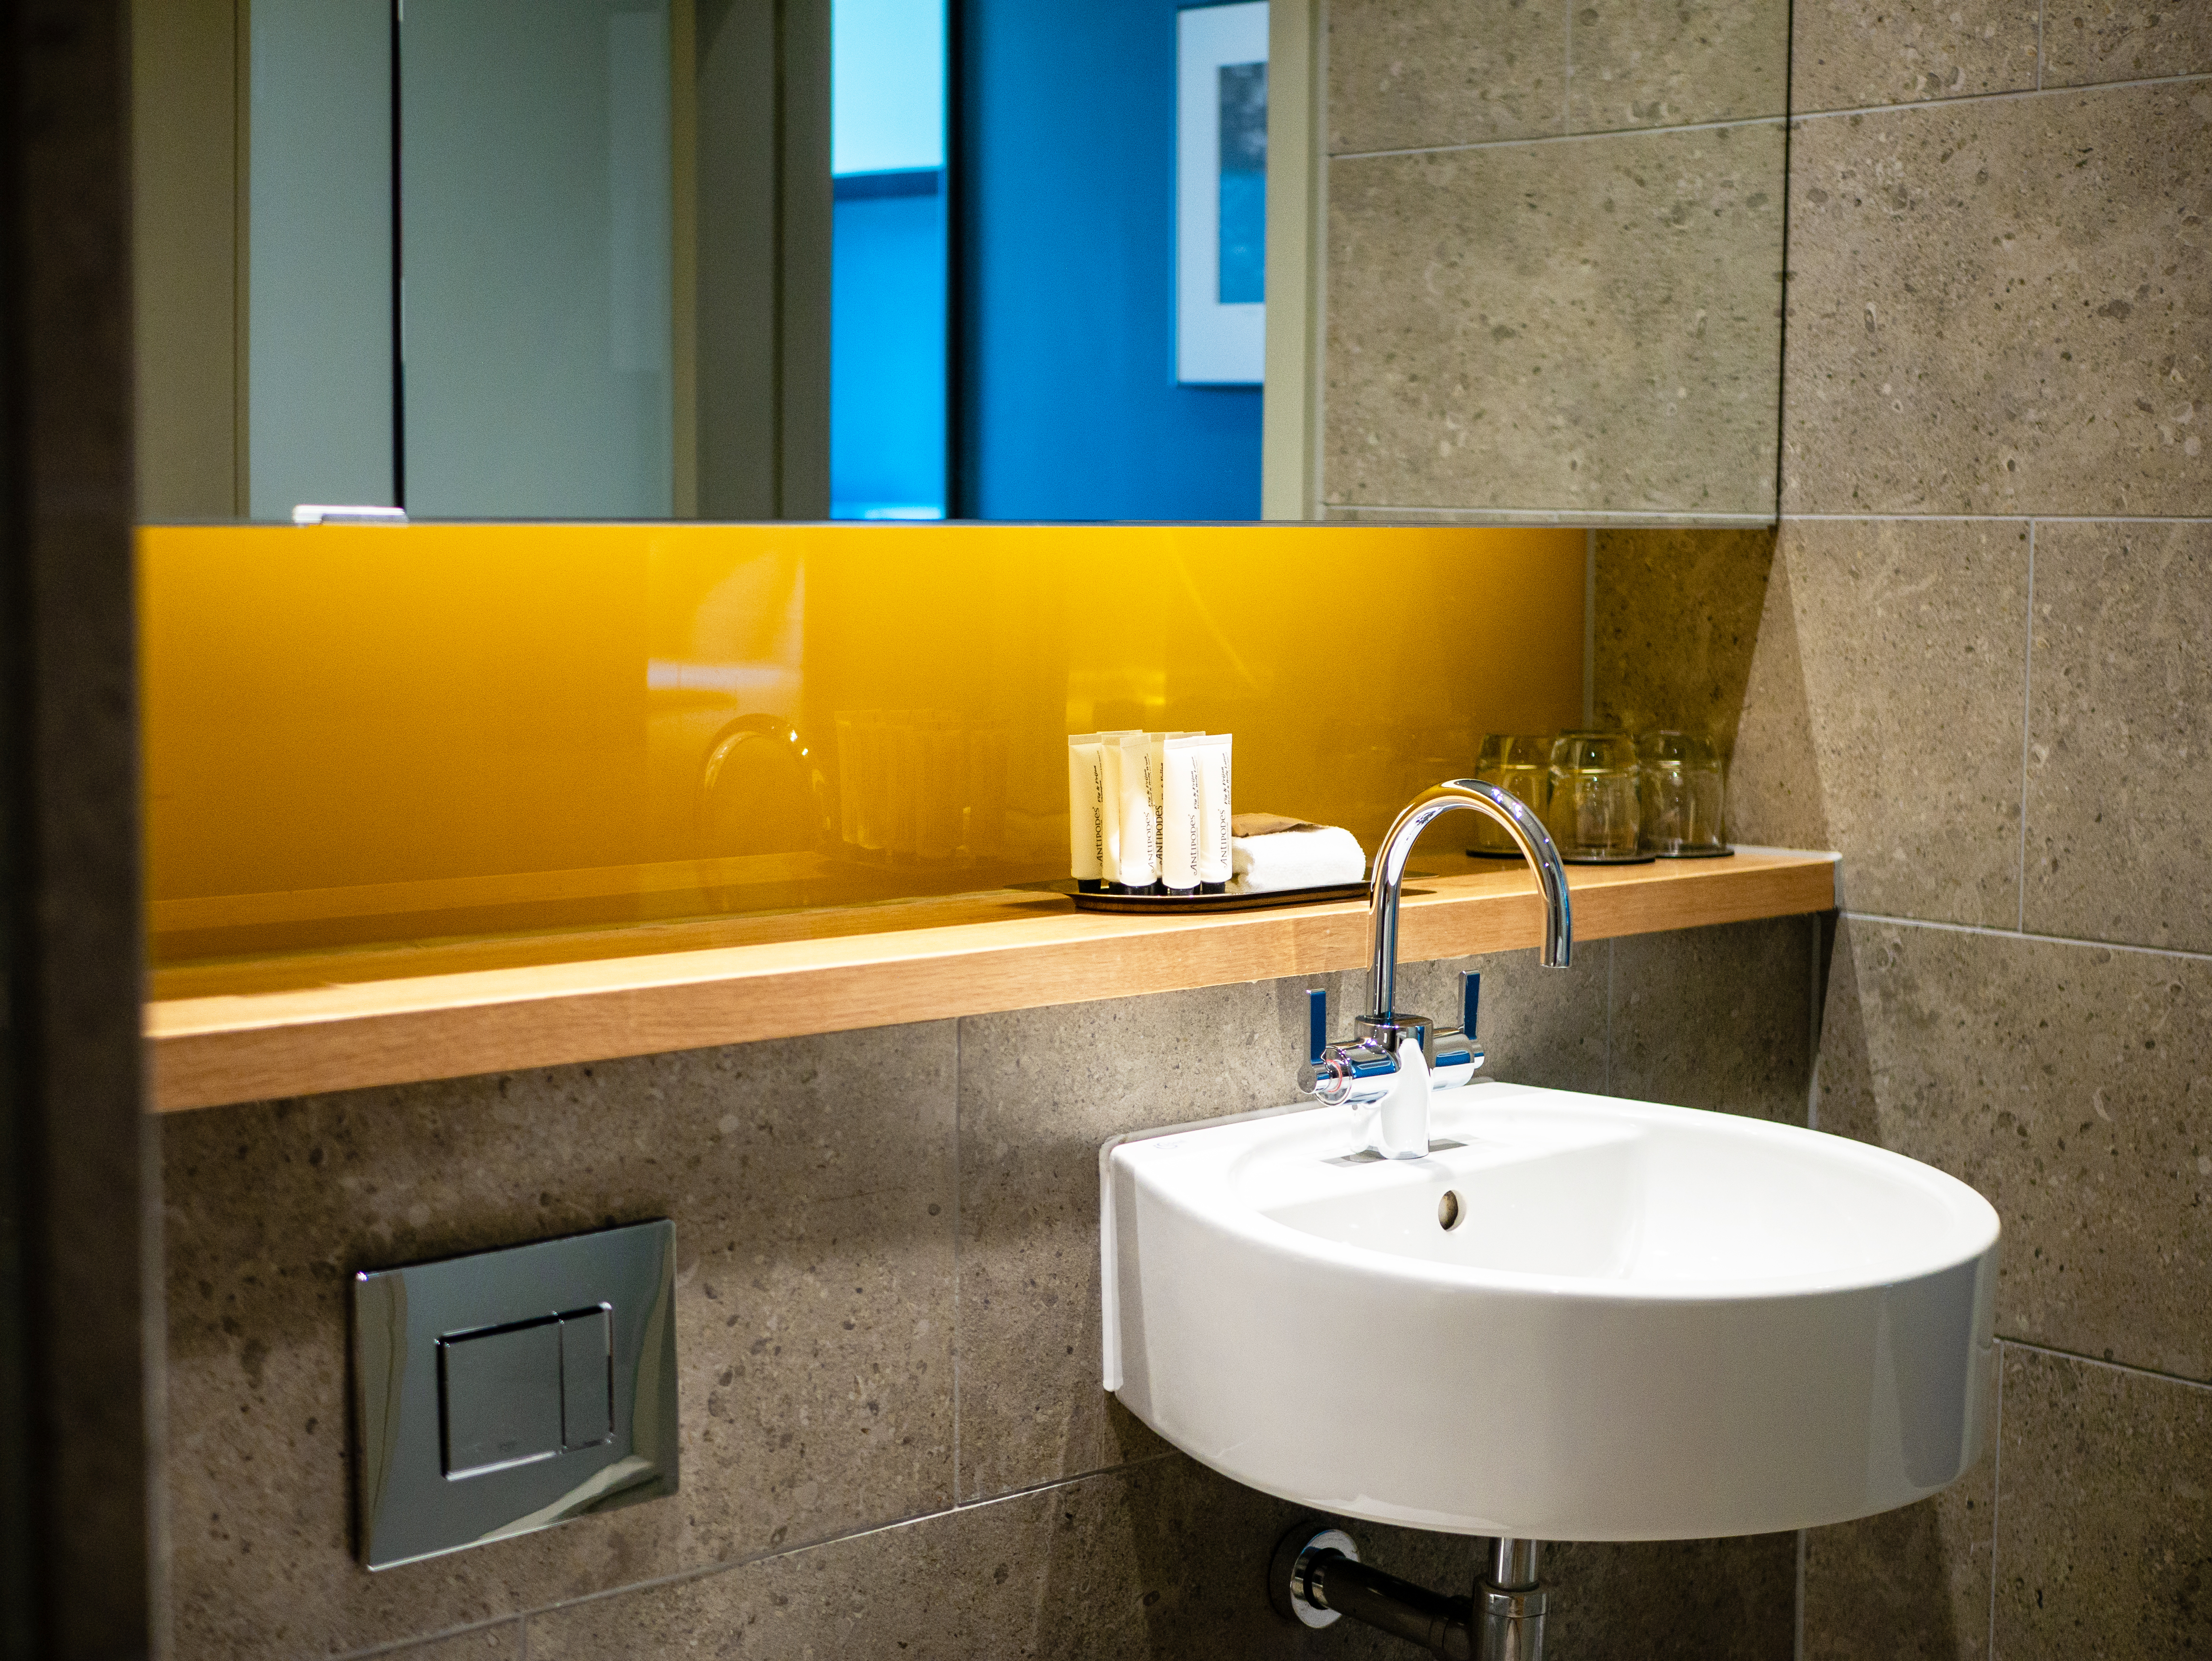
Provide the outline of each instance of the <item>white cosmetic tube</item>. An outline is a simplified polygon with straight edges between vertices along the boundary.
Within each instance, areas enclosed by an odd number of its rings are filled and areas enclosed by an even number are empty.
[[[1122,817],[1121,813],[1122,740],[1133,738],[1142,742],[1142,733],[1127,731],[1105,731],[1096,735],[1100,745],[1099,799],[1102,830],[1100,843],[1100,875],[1103,884],[1109,888],[1120,885]]]
[[[1158,876],[1154,855],[1158,839],[1152,805],[1152,754],[1148,736],[1139,733],[1120,739],[1116,788],[1120,817],[1119,881],[1124,891],[1139,892],[1152,890]]]
[[[1104,797],[1101,741],[1097,733],[1070,736],[1068,746],[1071,873],[1080,891],[1097,891],[1102,887],[1104,837]]]
[[[1164,744],[1170,734],[1162,732],[1145,733],[1148,749],[1148,779],[1152,823],[1154,828],[1153,865],[1156,879],[1164,869]]]
[[[1231,791],[1233,735],[1207,735],[1197,750],[1201,826],[1197,874],[1202,892],[1224,892],[1231,874]]]
[[[1198,864],[1202,838],[1200,782],[1200,751],[1208,741],[1203,734],[1176,734],[1167,739],[1164,746],[1162,880],[1170,894],[1194,895],[1199,890]]]

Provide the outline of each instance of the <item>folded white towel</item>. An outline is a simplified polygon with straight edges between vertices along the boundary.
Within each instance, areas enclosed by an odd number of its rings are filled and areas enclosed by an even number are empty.
[[[1231,893],[1271,891],[1355,883],[1365,877],[1366,858],[1359,843],[1346,829],[1310,825],[1261,835],[1232,837],[1231,843],[1232,877],[1227,887]]]

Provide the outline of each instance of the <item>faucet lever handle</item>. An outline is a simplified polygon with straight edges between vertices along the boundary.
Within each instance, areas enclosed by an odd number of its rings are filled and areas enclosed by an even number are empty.
[[[1461,1026],[1463,1035],[1471,1041],[1476,1039],[1481,971],[1463,971],[1462,976],[1462,1019]]]
[[[1327,1010],[1328,993],[1324,987],[1308,989],[1309,1012],[1309,1037],[1307,1062],[1310,1066],[1318,1067],[1328,1045]]]

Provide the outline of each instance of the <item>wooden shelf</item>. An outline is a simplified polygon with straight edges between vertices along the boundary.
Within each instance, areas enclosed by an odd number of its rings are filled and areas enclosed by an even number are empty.
[[[389,950],[369,958],[273,960],[193,969],[161,977],[145,1016],[155,1109],[166,1111],[370,1086],[388,1085],[1358,968],[1366,960],[1366,908],[1357,902],[1174,919],[1079,914],[1065,899],[1004,891],[908,906],[721,922],[574,940],[518,940]],[[1748,848],[1727,859],[1571,870],[1577,941],[1831,910],[1836,855]],[[1542,920],[1533,876],[1517,869],[1419,879],[1405,897],[1400,939],[1407,962],[1536,946]]]

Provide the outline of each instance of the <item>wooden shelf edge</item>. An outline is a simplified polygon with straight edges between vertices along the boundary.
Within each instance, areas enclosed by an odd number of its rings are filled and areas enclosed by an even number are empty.
[[[994,1013],[1357,968],[1367,954],[1364,906],[1340,904],[1174,920],[1060,913],[887,933],[401,978],[291,991],[150,1001],[145,1017],[153,1109],[160,1112]],[[1827,910],[1835,905],[1835,855],[1747,848],[1729,860],[1573,869],[1571,883],[1577,941]],[[1523,872],[1437,878],[1407,897],[1401,927],[1402,958],[1413,962],[1535,946],[1542,920],[1533,878]]]

